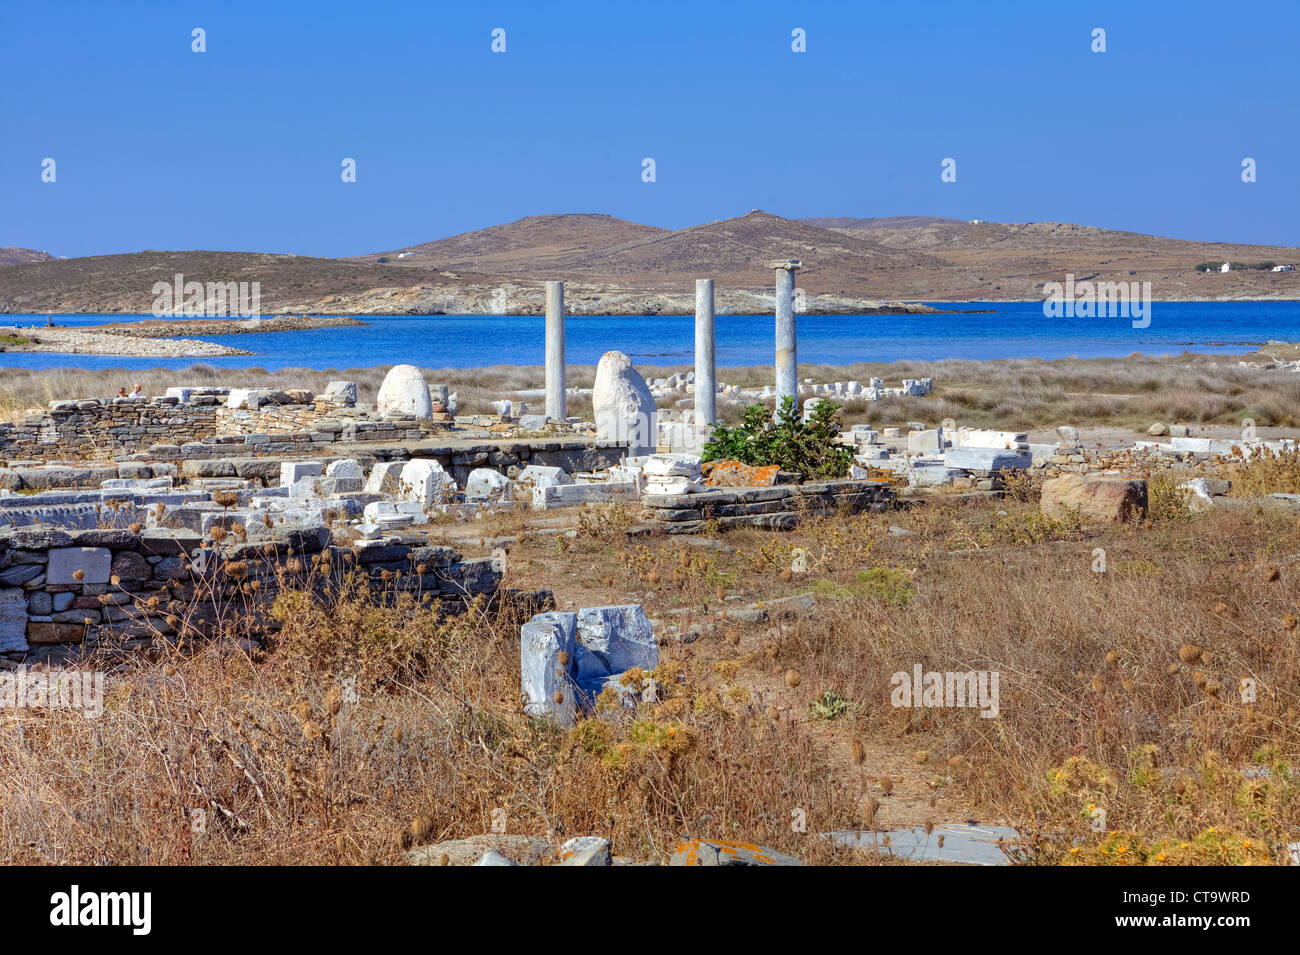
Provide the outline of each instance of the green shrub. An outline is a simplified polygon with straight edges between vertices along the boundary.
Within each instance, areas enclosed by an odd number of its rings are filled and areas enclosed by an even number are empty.
[[[801,473],[808,477],[837,478],[846,476],[852,460],[852,449],[835,442],[840,430],[836,420],[840,407],[832,402],[820,401],[806,423],[799,415],[793,397],[785,396],[774,420],[764,404],[754,404],[743,409],[740,423],[735,429],[718,425],[702,450],[703,460],[736,460],[745,464],[761,466],[777,465],[783,470]]]

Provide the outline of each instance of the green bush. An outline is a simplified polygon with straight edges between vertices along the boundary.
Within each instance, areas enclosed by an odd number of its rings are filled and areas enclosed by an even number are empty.
[[[720,425],[714,428],[711,438],[702,449],[703,460],[735,460],[748,465],[766,466],[777,465],[783,470],[801,473],[807,477],[830,478],[845,477],[852,462],[852,449],[835,441],[840,430],[836,420],[840,406],[828,401],[820,401],[807,422],[797,412],[794,398],[785,396],[774,420],[766,406],[760,403],[743,408],[740,425],[733,429]]]

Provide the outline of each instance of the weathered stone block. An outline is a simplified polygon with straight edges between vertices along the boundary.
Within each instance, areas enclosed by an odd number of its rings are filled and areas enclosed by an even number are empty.
[[[322,475],[322,463],[318,461],[287,461],[280,464],[280,487],[292,487],[304,478],[309,477],[318,477]]]
[[[22,652],[27,650],[28,606],[24,592],[18,588],[0,589],[0,652]]]
[[[573,613],[549,612],[537,615],[521,626],[521,693],[524,711],[531,716],[548,717],[563,727],[571,727],[575,721],[575,686],[569,675],[569,669],[576,647],[577,615]]]
[[[106,548],[79,547],[50,549],[47,571],[47,582],[52,585],[71,584],[107,584],[110,578],[112,558],[112,552]]]
[[[640,605],[616,605],[579,609],[577,616],[577,635],[582,644],[604,663],[606,674],[618,673],[632,668],[653,669],[658,666],[658,649],[650,623]]]

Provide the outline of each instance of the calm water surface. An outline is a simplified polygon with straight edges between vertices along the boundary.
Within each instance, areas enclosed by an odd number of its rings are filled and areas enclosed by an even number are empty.
[[[875,316],[799,316],[799,361],[834,364],[866,361],[1023,358],[1110,357],[1132,354],[1177,354],[1185,350],[1240,354],[1269,339],[1300,341],[1300,302],[1228,303],[1152,303],[1150,327],[1135,330],[1129,319],[1045,319],[1040,302],[1022,303],[937,303],[937,307],[970,310],[967,314]],[[541,365],[544,361],[544,318],[538,317],[468,316],[427,316],[419,317],[363,317],[366,326],[285,333],[213,336],[204,339],[256,352],[248,357],[167,359],[0,352],[0,367],[181,368],[199,363],[220,367],[344,369],[407,362],[426,367],[476,367],[496,364]],[[607,349],[622,350],[640,364],[687,364],[693,361],[693,316],[580,316],[566,320],[566,351],[569,364],[594,364]],[[717,321],[717,359],[720,366],[772,364],[774,320],[771,316],[718,316]],[[81,315],[55,317],[59,325],[80,326],[142,319],[150,316]],[[0,323],[44,326],[45,315],[0,316]]]

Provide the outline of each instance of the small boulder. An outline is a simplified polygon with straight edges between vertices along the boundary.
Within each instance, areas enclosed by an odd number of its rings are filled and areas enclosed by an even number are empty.
[[[511,480],[499,472],[489,468],[476,468],[469,473],[466,481],[465,492],[466,500],[473,502],[502,502],[511,500],[513,484]]]
[[[340,381],[330,381],[324,393],[324,397],[338,404],[355,405],[358,399],[357,384],[353,381]]]
[[[1147,484],[1142,479],[1094,478],[1077,475],[1067,475],[1047,480],[1043,483],[1040,508],[1044,515],[1055,520],[1067,520],[1076,515],[1085,524],[1105,524],[1135,521],[1146,517],[1148,503]]]
[[[1147,435],[1156,437],[1169,435],[1169,429],[1163,422],[1154,422],[1147,430]]]

